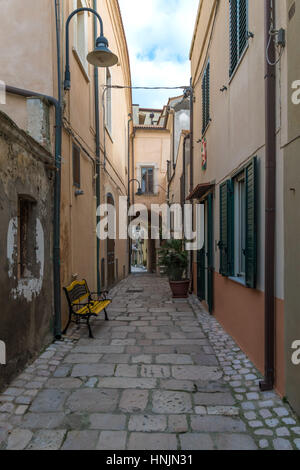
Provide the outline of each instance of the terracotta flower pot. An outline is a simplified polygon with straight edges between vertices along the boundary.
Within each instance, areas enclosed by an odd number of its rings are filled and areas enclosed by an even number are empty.
[[[170,287],[173,294],[173,298],[181,299],[182,298],[187,298],[188,296],[189,287],[190,283],[190,280],[175,281],[171,281],[169,280]]]

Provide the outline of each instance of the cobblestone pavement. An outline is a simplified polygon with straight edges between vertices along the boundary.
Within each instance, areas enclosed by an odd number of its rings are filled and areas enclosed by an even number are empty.
[[[260,376],[252,364],[215,320],[202,310],[197,300],[192,296],[189,301],[172,301],[167,280],[150,275],[133,275],[113,289],[113,302],[109,310],[110,322],[99,319],[93,322],[94,339],[89,339],[85,325],[78,330],[73,329],[68,337],[49,346],[0,396],[0,449],[73,449],[134,450],[263,449],[300,449],[300,425],[288,406],[274,393],[260,393],[258,383]]]

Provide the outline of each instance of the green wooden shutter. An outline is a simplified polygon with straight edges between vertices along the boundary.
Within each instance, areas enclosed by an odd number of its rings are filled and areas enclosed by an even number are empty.
[[[207,302],[209,307],[209,312],[212,313],[213,311],[213,293],[214,271],[214,265],[213,252],[214,242],[213,219],[213,195],[212,193],[208,195],[207,203],[207,207],[208,215],[207,213],[208,233],[208,242],[207,240],[208,248],[208,256],[207,260],[208,268],[207,282],[208,284],[207,288],[208,294]]]
[[[230,4],[230,66],[230,70],[229,74],[232,75],[235,69],[242,54],[245,49],[248,42],[248,0],[229,0]]]
[[[257,159],[255,156],[245,170],[246,174],[246,251],[245,255],[246,261],[246,285],[250,288],[256,288],[257,268]]]
[[[208,62],[206,69],[206,128],[209,123],[210,113],[210,62]]]
[[[220,273],[224,276],[232,276],[234,272],[234,218],[234,208],[233,185],[232,181],[228,180],[220,186],[220,239],[219,243],[220,253]]]
[[[206,109],[206,94],[205,96],[206,90],[206,80],[205,71],[203,76],[202,83],[202,134],[203,136],[206,127],[205,123]]]
[[[241,56],[247,44],[248,40],[248,0],[239,0],[238,9],[238,43],[239,41],[238,49],[239,57]]]
[[[238,62],[238,50],[237,46],[238,42],[238,0],[229,0],[230,2],[230,73],[229,71],[230,75],[231,76],[236,67],[236,66]]]
[[[224,182],[220,187],[220,239],[219,243],[220,253],[220,273],[224,276],[228,276],[228,182]]]
[[[203,75],[202,84],[202,133],[203,135],[209,123],[210,115],[210,62],[208,62]]]

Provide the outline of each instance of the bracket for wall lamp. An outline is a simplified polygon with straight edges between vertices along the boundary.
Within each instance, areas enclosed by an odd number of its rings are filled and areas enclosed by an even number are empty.
[[[76,197],[84,195],[84,191],[82,190],[77,189],[76,191],[75,189],[75,195]]]
[[[251,38],[253,39],[255,35],[254,34],[253,32],[248,31],[247,34],[248,39]]]
[[[222,92],[227,91],[228,90],[227,86],[223,85],[223,87],[219,90]]]

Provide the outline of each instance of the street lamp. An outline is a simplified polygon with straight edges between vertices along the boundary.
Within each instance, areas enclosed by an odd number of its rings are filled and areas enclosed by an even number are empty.
[[[118,63],[118,57],[114,53],[109,50],[108,45],[108,40],[104,37],[103,30],[103,22],[101,17],[96,10],[89,8],[84,7],[74,10],[69,16],[66,22],[66,62],[65,71],[64,90],[70,90],[71,86],[71,81],[69,51],[69,28],[70,22],[73,16],[81,12],[87,11],[92,13],[98,18],[100,25],[100,36],[96,40],[95,49],[87,55],[87,61],[96,67],[110,67]]]
[[[132,179],[128,182],[128,184],[129,186],[131,182],[136,181],[138,184],[138,189],[136,195],[139,196],[143,195],[142,189],[140,184],[139,180],[138,180],[134,178]],[[130,197],[128,194],[129,198],[129,202],[130,201]]]

